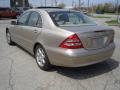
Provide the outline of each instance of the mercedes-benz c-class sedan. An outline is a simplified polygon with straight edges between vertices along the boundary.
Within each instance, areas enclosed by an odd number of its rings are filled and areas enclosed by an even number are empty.
[[[72,10],[47,8],[45,9],[32,9],[24,12],[17,20],[18,21],[12,21],[10,26],[6,28],[6,38],[9,45],[16,44],[20,45],[22,47],[35,56],[36,60],[37,63],[40,68],[44,70],[49,70],[52,65],[68,67],[77,67],[89,65],[98,63],[106,60],[110,58],[112,55],[115,48],[114,39],[114,33],[113,29],[109,28],[110,27],[102,26],[98,25],[91,20],[85,15],[81,12]]]

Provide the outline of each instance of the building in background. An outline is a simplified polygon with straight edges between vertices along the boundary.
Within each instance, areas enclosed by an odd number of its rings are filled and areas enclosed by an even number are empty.
[[[10,0],[10,6],[13,7],[29,7],[29,3],[28,0]]]
[[[29,3],[28,0],[0,0],[0,7],[12,7],[10,8],[17,7],[29,7]]]

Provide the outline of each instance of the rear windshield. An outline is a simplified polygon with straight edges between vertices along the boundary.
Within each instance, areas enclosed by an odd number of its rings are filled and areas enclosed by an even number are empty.
[[[49,14],[53,21],[57,26],[74,26],[89,25],[95,25],[95,22],[94,22],[88,18],[89,17],[79,12],[71,11],[57,11],[55,12],[50,12]]]

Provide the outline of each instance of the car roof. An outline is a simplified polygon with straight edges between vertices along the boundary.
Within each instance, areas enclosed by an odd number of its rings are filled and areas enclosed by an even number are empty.
[[[48,12],[52,12],[63,11],[69,11],[65,9],[42,9]]]
[[[67,9],[63,9],[55,8],[33,8],[35,9],[31,9],[29,10],[34,10],[39,11],[43,10],[49,13],[49,12],[53,12],[66,11],[74,11],[79,12],[79,11]]]

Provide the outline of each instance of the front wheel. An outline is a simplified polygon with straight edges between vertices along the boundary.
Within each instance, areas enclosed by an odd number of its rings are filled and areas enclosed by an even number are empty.
[[[37,64],[42,70],[46,70],[45,71],[50,69],[51,67],[51,65],[48,58],[46,53],[43,47],[39,45],[37,45],[35,49],[35,56]]]

